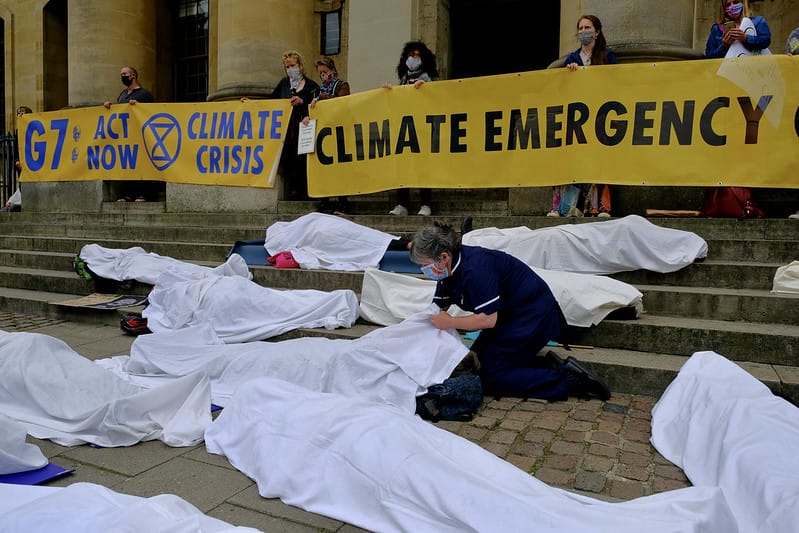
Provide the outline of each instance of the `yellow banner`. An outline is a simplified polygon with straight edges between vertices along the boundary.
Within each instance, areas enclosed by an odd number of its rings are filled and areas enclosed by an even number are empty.
[[[100,106],[26,115],[20,116],[20,159],[24,169],[22,176],[25,181],[150,180],[180,183],[235,186],[272,187],[291,109],[288,100],[251,100],[246,102],[147,104],[115,104],[108,110]]]
[[[629,185],[799,187],[799,58],[773,55],[730,59],[594,66],[570,72],[566,68],[460,80],[452,80],[375,90],[320,102],[310,115],[317,120],[315,151],[308,159],[309,191],[312,196],[332,196],[375,192],[404,187],[469,188],[540,186],[586,182]]]

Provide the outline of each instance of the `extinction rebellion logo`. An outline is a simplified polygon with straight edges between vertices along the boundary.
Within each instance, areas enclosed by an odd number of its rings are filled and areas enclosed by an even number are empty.
[[[162,171],[170,167],[178,158],[181,148],[182,134],[180,125],[173,115],[165,113],[159,113],[152,116],[142,127],[142,137],[149,159],[157,170]]]

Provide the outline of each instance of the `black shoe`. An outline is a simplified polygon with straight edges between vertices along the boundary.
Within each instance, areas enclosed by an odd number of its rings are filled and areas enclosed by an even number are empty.
[[[544,356],[547,363],[548,367],[553,369],[558,368],[564,365],[565,361],[559,355],[552,351],[548,351]]]
[[[461,237],[467,233],[471,232],[473,228],[473,221],[472,216],[468,215],[463,218],[461,225]]]
[[[574,357],[568,356],[564,365],[565,370],[580,382],[579,392],[586,395],[596,397],[603,401],[607,401],[611,395],[609,388],[597,375],[586,368],[578,361]]]

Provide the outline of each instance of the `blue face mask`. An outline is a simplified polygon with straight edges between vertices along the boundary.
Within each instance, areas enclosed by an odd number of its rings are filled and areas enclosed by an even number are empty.
[[[736,17],[742,13],[744,7],[742,3],[733,4],[726,6],[725,10],[727,14],[731,17]]]
[[[437,268],[434,263],[432,263],[427,265],[420,267],[423,274],[428,278],[435,281],[439,281],[444,279],[449,276],[449,272],[446,267],[442,270]]]

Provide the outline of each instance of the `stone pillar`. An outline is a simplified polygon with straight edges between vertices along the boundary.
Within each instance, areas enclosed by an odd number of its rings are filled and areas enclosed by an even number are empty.
[[[559,67],[566,55],[579,47],[576,37],[576,28],[579,16],[586,14],[596,15],[601,21],[608,45],[617,53],[621,62],[663,61],[702,58],[702,53],[694,48],[694,24],[696,0],[674,0],[667,2],[620,2],[616,0],[587,0],[580,2],[561,2],[561,34]]]
[[[68,3],[69,34],[68,38],[69,106],[91,105],[114,100],[123,88],[119,78],[119,72],[122,66],[134,67],[139,73],[142,86],[151,91],[158,101],[156,71],[156,0],[129,0],[125,2],[109,2],[105,0],[84,0]]]
[[[208,101],[236,99],[242,96],[263,97],[271,93],[279,80],[285,75],[281,60],[282,54],[288,50],[298,50],[303,57],[306,75],[315,79],[314,61],[319,54],[315,23],[314,0],[216,0],[216,12],[211,11],[211,23],[216,25],[212,30],[217,49],[216,71],[212,77],[216,85],[209,94]]]

